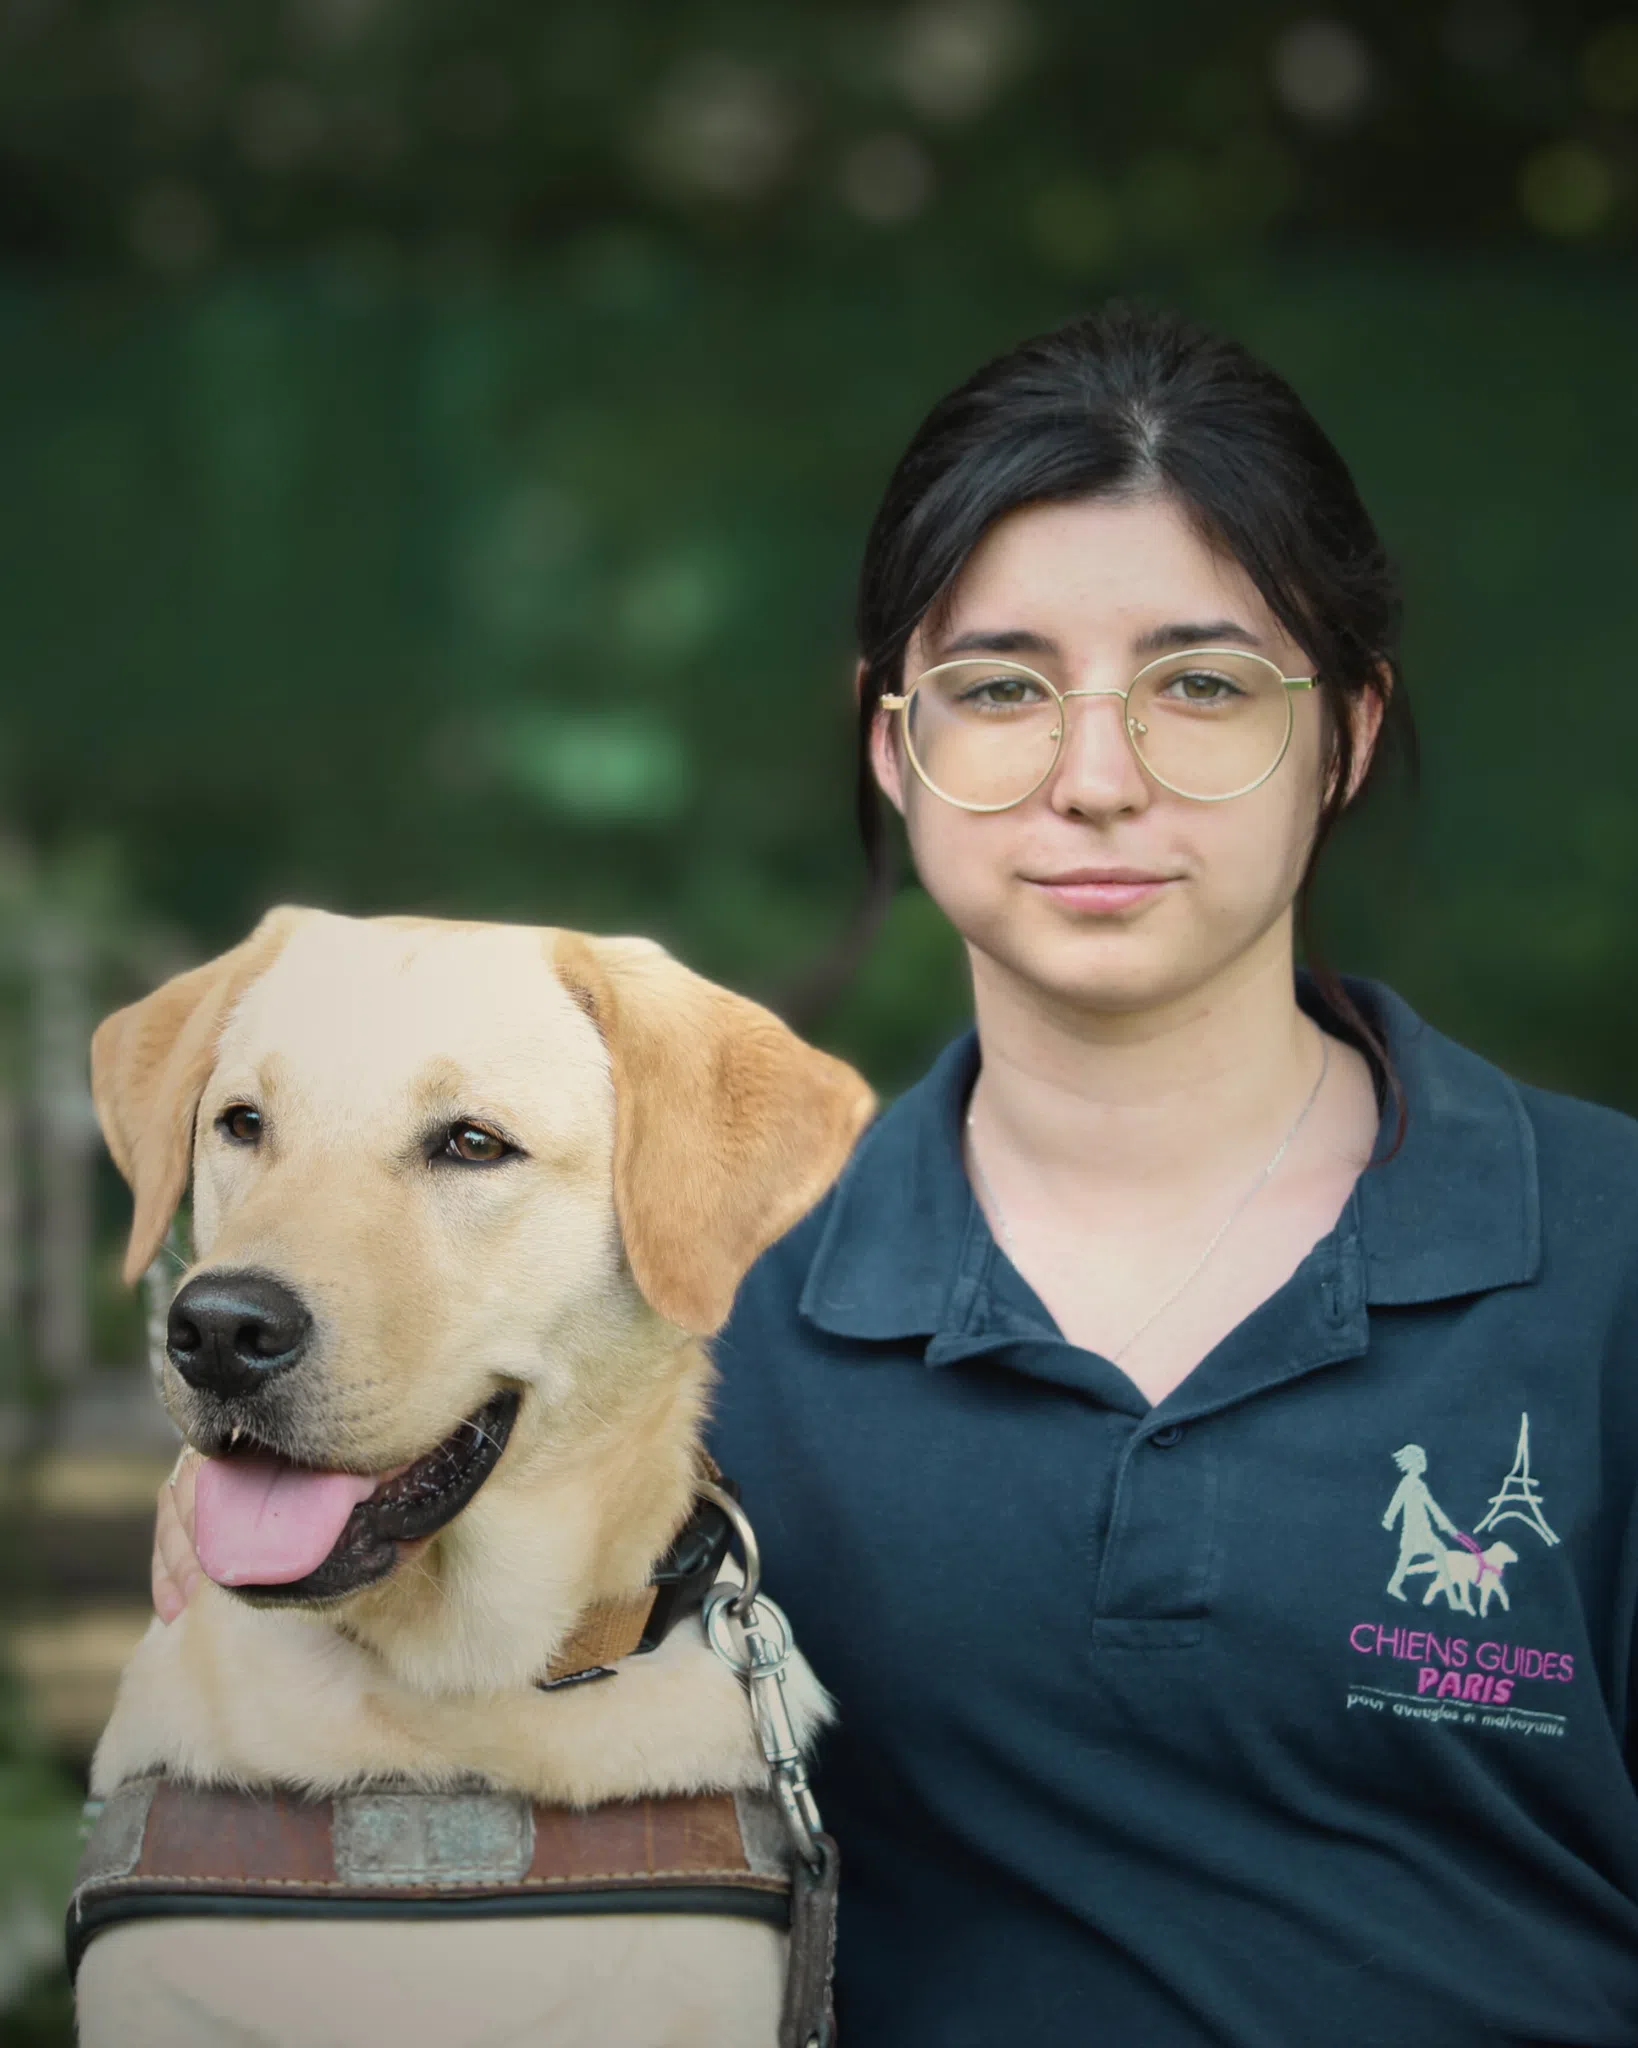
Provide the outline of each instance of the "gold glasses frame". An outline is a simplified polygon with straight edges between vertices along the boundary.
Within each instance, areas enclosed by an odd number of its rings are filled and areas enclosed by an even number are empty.
[[[1162,788],[1191,802],[1214,803],[1229,801],[1252,792],[1270,779],[1285,759],[1294,729],[1293,693],[1318,688],[1318,676],[1289,677],[1274,662],[1245,648],[1202,647],[1174,650],[1143,665],[1123,690],[1103,689],[1059,690],[1044,674],[1006,657],[967,656],[935,665],[919,674],[906,694],[882,693],[879,708],[898,715],[905,751],[920,782],[941,800],[971,813],[992,814],[1018,807],[1047,783],[1061,760],[1067,730],[1066,703],[1073,698],[1116,697],[1123,703],[1122,729],[1132,754],[1144,775]],[[1153,670],[1187,659],[1222,657],[1259,664],[1278,680],[1285,691],[1286,723],[1284,736],[1275,758],[1261,775],[1238,789],[1215,796],[1202,796],[1171,784],[1146,761],[1137,741],[1147,729],[1130,715],[1130,695]],[[910,731],[910,708],[917,690],[933,677],[992,658],[997,668],[1041,684],[1058,706],[1052,757],[1034,784],[1017,797],[995,804],[974,803],[952,796],[933,781],[918,758]]]

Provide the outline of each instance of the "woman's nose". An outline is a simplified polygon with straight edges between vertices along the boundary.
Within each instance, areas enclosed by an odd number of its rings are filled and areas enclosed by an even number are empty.
[[[1151,801],[1152,792],[1133,751],[1126,730],[1127,706],[1124,695],[1114,691],[1085,691],[1065,697],[1062,713],[1065,723],[1063,746],[1048,789],[1053,808],[1066,815],[1102,816],[1141,810]]]

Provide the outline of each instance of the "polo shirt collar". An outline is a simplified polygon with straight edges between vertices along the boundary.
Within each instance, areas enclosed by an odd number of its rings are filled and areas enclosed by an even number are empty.
[[[902,1339],[964,1324],[964,1277],[972,1272],[990,1233],[967,1180],[961,1137],[966,1105],[980,1065],[976,1034],[969,1030],[944,1050],[925,1077],[887,1109],[862,1138],[835,1189],[801,1300],[801,1312],[818,1326],[842,1335],[875,1339]]]
[[[1395,1120],[1391,1105],[1384,1113],[1376,1163],[1359,1178],[1355,1191],[1366,1263],[1366,1302],[1383,1306],[1426,1303],[1532,1281],[1541,1261],[1539,1183],[1534,1129],[1516,1084],[1493,1065],[1432,1029],[1396,995],[1377,984],[1349,981],[1348,991],[1385,1040],[1406,1093],[1404,1144],[1390,1156]],[[1318,1010],[1310,984],[1305,989],[1306,1006]]]
[[[1516,1085],[1500,1071],[1430,1028],[1405,1003],[1378,984],[1349,980],[1347,991],[1386,1042],[1405,1093],[1404,1141],[1394,1150],[1397,1116],[1391,1101],[1384,1110],[1376,1161],[1360,1178],[1337,1229],[1357,1236],[1364,1260],[1366,1305],[1397,1306],[1427,1303],[1529,1282],[1540,1264],[1539,1192],[1533,1131]],[[962,1117],[980,1064],[976,1035],[969,1031],[945,1049],[926,1076],[888,1109],[861,1141],[832,1196],[799,1306],[810,1323],[840,1336],[881,1341],[941,1335],[947,1344],[972,1328],[993,1261],[994,1244],[966,1177],[961,1145]],[[1312,1014],[1324,1016],[1324,1006],[1308,977],[1299,976],[1299,999]],[[1020,1316],[1019,1335],[1029,1334],[1029,1316],[1001,1302],[984,1318]]]

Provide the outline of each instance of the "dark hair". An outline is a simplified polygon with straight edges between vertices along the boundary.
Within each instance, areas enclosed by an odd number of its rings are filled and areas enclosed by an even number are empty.
[[[1315,669],[1329,716],[1326,788],[1297,902],[1297,927],[1320,995],[1400,1097],[1385,1049],[1333,973],[1317,958],[1308,926],[1317,860],[1347,804],[1355,759],[1348,704],[1367,692],[1384,701],[1383,742],[1398,741],[1413,765],[1416,744],[1397,651],[1400,608],[1396,578],[1346,465],[1289,385],[1244,349],[1170,317],[1117,306],[1030,340],[985,366],[926,416],[891,478],[867,540],[856,611],[862,671],[858,733],[858,816],[876,895],[891,887],[891,861],[883,803],[871,772],[869,742],[880,696],[899,688],[906,648],[918,625],[946,599],[975,546],[1000,517],[1029,504],[1158,492],[1178,502],[1210,544],[1234,558]]]

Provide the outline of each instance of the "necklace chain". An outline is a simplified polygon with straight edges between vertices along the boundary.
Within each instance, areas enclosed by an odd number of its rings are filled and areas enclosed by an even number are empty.
[[[1118,1364],[1150,1328],[1177,1302],[1199,1276],[1231,1229],[1272,1177],[1304,1125],[1319,1096],[1329,1069],[1330,1039],[1321,1032],[1322,1056],[1320,1071],[1298,1115],[1251,1186],[1240,1196],[1183,1280],[1111,1355],[1111,1361]],[[968,1155],[989,1208],[999,1226],[1004,1245],[1011,1256],[1016,1251],[1016,1240],[980,1159],[974,1139],[972,1109],[970,1104],[966,1120]]]

